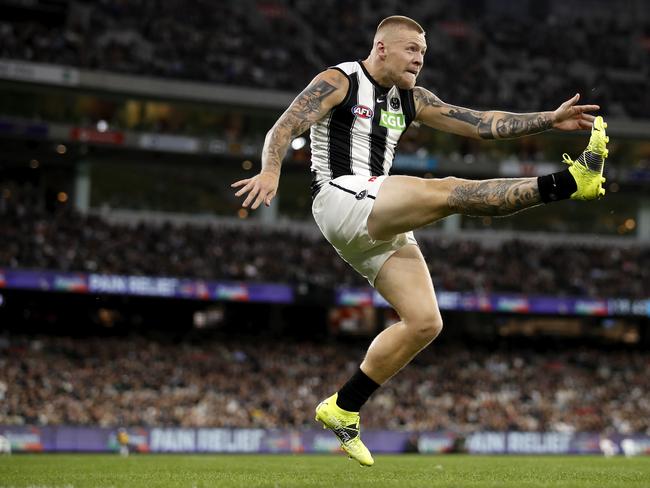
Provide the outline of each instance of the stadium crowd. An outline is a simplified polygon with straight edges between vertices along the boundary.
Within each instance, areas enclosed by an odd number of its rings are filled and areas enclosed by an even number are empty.
[[[602,0],[519,2],[482,1],[466,2],[417,0],[396,10],[393,2],[377,4],[367,0],[352,3],[339,0],[210,2],[205,0],[141,0],[137,1],[105,0],[98,2],[70,2],[59,24],[50,16],[40,21],[17,16],[0,20],[0,57],[75,66],[133,74],[197,80],[233,85],[298,91],[323,67],[366,55],[378,19],[397,12],[418,18],[427,32],[429,46],[428,63],[420,82],[434,91],[445,101],[477,108],[496,107],[521,111],[548,110],[577,91],[603,107],[611,117],[646,117],[650,107],[650,95],[646,89],[650,68],[650,19],[643,1],[628,1],[625,8],[614,9]],[[341,46],[345,46],[345,59],[341,58]]]
[[[135,337],[126,339],[108,338],[2,337],[0,345],[0,425],[48,425],[270,427],[313,427],[313,408],[336,385],[340,385],[353,370],[363,349],[340,344],[265,342],[263,347],[242,342],[162,343]],[[610,352],[585,348],[556,351],[552,354],[525,350],[493,352],[449,346],[429,349],[373,396],[363,413],[364,427],[421,430],[451,430],[465,434],[476,430],[575,431],[638,433],[650,434],[650,400],[647,395],[647,370],[650,360],[647,352]]]
[[[110,274],[189,277],[202,279],[292,283],[332,288],[338,285],[367,285],[365,281],[344,262],[317,231],[311,232],[297,228],[280,230],[252,224],[235,226],[141,222],[136,224],[112,223],[99,215],[83,215],[66,206],[49,212],[37,201],[0,198],[0,234],[4,237],[0,250],[0,268],[30,268]],[[443,290],[488,292],[509,292],[541,295],[570,296],[646,298],[650,296],[650,246],[615,247],[591,245],[538,243],[517,240],[507,241],[500,246],[489,246],[479,241],[454,239],[421,233],[418,239],[436,287]]]
[[[345,263],[319,233],[298,229],[277,229],[251,224],[237,226],[140,222],[136,224],[112,223],[99,215],[84,215],[65,206],[51,213],[37,202],[26,200],[17,201],[0,198],[0,234],[4,237],[0,250],[0,268],[29,268],[111,274],[186,277],[217,280],[240,280],[311,285],[328,288],[344,285],[363,285],[368,284]],[[496,247],[472,240],[458,240],[423,233],[417,238],[437,289],[458,291],[527,293],[538,295],[647,298],[650,279],[650,246],[617,247],[570,244],[547,244],[516,240],[507,241]]]

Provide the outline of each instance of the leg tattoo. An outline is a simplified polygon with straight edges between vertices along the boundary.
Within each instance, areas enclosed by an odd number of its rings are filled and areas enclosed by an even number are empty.
[[[536,178],[510,178],[508,179],[495,179],[480,181],[465,181],[454,188],[449,195],[447,202],[450,208],[457,213],[476,216],[505,216],[542,203]]]

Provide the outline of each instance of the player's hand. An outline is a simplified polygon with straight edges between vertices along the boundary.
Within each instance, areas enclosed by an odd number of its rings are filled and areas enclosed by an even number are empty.
[[[553,112],[553,128],[567,131],[580,130],[586,130],[591,129],[595,117],[587,113],[595,111],[601,108],[597,105],[576,105],[580,98],[580,94],[576,94],[575,96],[565,102]]]
[[[241,207],[247,207],[251,204],[251,209],[257,209],[263,203],[268,207],[276,194],[279,182],[279,175],[271,172],[261,172],[251,178],[238,181],[231,185],[232,189],[242,187],[234,194],[238,197],[248,193]]]

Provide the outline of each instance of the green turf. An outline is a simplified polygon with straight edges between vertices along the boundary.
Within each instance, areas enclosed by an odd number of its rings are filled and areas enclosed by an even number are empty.
[[[399,456],[376,456],[376,465],[371,468],[362,468],[342,456],[225,455],[221,456],[137,455],[122,459],[116,455],[15,455],[0,457],[0,488],[19,487],[41,488],[178,487],[362,487],[517,487],[605,487],[650,488],[650,458],[557,457],[434,456],[403,455]]]

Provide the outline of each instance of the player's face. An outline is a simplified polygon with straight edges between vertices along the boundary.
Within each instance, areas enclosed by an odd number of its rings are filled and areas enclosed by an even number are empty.
[[[404,30],[391,42],[387,43],[386,50],[386,66],[395,85],[402,89],[410,89],[414,88],[417,77],[423,65],[424,55],[427,48],[424,35],[411,30]]]

